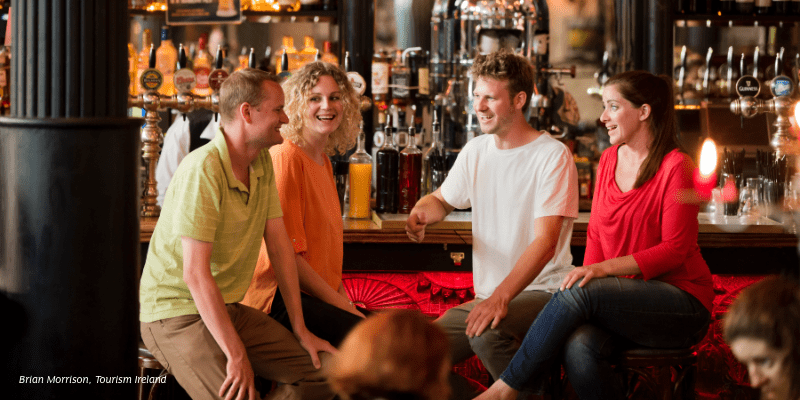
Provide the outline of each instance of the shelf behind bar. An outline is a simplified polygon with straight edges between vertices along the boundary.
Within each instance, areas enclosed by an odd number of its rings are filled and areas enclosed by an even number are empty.
[[[274,12],[245,10],[242,13],[245,19],[250,22],[259,22],[263,23],[276,22],[336,22],[337,14],[336,10],[307,11],[287,12]],[[161,11],[148,12],[140,9],[129,9],[130,15],[139,15],[165,18],[167,12]]]
[[[708,14],[673,14],[673,20],[677,26],[704,26],[707,24],[714,26],[753,26],[756,24],[759,26],[776,26],[800,23],[800,15],[785,15],[781,16],[775,15],[730,15]]]

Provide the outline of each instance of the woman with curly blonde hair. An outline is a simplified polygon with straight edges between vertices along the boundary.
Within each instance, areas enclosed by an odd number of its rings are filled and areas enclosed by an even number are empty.
[[[285,110],[290,122],[282,126],[281,135],[286,141],[270,149],[285,226],[293,245],[302,295],[302,310],[306,326],[311,332],[337,346],[354,325],[365,316],[351,302],[342,284],[343,236],[342,214],[329,156],[337,152],[343,154],[354,145],[362,118],[359,109],[359,99],[345,74],[338,66],[323,62],[312,62],[299,69],[282,84],[287,100]],[[266,312],[290,330],[293,330],[263,243],[262,248],[251,284],[242,303]]]

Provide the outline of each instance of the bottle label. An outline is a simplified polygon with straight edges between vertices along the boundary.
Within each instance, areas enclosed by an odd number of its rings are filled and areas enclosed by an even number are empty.
[[[388,94],[389,88],[389,74],[390,72],[389,63],[378,62],[372,64],[372,91],[373,95],[378,94]]]
[[[430,94],[429,83],[429,68],[420,68],[418,71],[419,90],[419,94],[428,96]]]
[[[407,98],[409,95],[409,85],[410,77],[406,72],[401,74],[396,74],[392,76],[392,83],[393,97],[398,98]]]

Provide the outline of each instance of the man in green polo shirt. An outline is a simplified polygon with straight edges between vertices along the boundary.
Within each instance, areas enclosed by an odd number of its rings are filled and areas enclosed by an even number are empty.
[[[142,339],[150,351],[175,378],[193,399],[255,399],[254,373],[279,383],[272,395],[276,398],[307,399],[329,399],[333,397],[319,370],[319,351],[336,351],[329,343],[311,334],[305,326],[300,305],[298,278],[292,247],[285,229],[268,148],[283,141],[278,129],[289,120],[284,111],[284,94],[274,75],[252,68],[233,73],[223,84],[220,95],[221,128],[213,141],[189,154],[179,166],[167,190],[161,215],[152,236],[140,288],[140,315]],[[240,304],[252,278],[263,236],[275,269],[279,286],[288,306],[294,334],[262,312]]]

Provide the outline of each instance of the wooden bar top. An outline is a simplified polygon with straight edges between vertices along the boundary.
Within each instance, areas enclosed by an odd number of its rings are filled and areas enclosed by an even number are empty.
[[[698,219],[700,224],[698,242],[701,247],[715,248],[734,247],[798,247],[797,235],[786,232],[782,224],[767,218],[761,218],[753,224],[741,224],[737,217],[714,216],[708,213],[700,213]],[[359,220],[344,218],[344,243],[411,243],[404,230],[407,214],[374,214],[372,219]],[[471,223],[471,212],[455,211],[446,217],[444,221],[429,226],[426,230],[424,243],[472,244]],[[590,212],[581,212],[573,225],[572,246],[586,246],[586,231],[589,219]],[[156,217],[141,217],[140,222],[140,239],[142,243],[149,242],[157,221]]]

